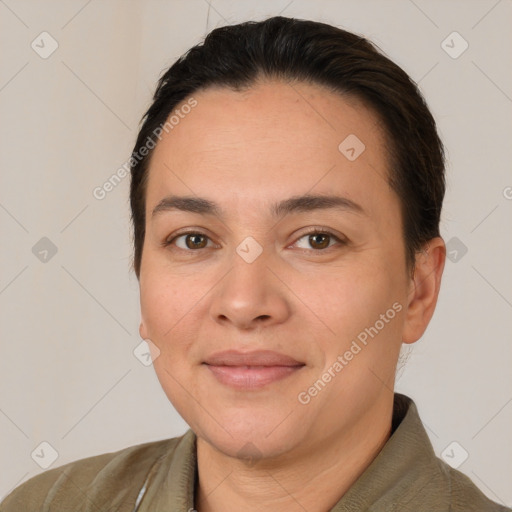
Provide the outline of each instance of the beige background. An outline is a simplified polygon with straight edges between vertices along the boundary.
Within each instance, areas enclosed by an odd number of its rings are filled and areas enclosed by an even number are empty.
[[[151,368],[143,365],[132,353],[139,344],[138,282],[128,268],[131,256],[127,177],[101,201],[92,195],[129,157],[142,113],[148,105],[159,73],[215,26],[279,14],[323,21],[369,36],[419,83],[438,121],[448,152],[448,189],[441,230],[455,261],[448,260],[438,310],[424,338],[417,343],[396,387],[415,399],[438,455],[454,441],[452,459],[470,455],[459,467],[492,499],[512,506],[512,442],[511,312],[512,306],[511,177],[512,95],[512,6],[510,0],[452,1],[305,1],[297,0],[247,1],[207,0],[144,1],[115,0],[45,1],[0,0],[0,120],[0,212],[1,234],[0,297],[1,324],[0,393],[0,497],[39,471],[57,454],[51,468],[76,459],[148,441],[182,434],[187,427],[166,399]],[[456,30],[470,46],[457,58],[449,55],[440,44]],[[463,48],[464,40],[452,35],[447,41],[453,53]],[[59,46],[47,59],[39,55],[50,50],[53,38]],[[38,242],[46,236],[58,250],[53,256],[47,241]]]

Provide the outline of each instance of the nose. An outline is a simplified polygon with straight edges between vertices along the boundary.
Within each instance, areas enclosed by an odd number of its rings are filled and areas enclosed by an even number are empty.
[[[290,315],[291,310],[286,287],[277,275],[264,251],[255,261],[249,263],[238,255],[234,255],[231,269],[214,289],[211,305],[211,316],[215,322],[242,330],[250,330],[278,324],[285,322]]]

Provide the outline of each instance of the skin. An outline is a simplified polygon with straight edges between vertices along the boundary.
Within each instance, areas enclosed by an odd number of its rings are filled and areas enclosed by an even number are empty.
[[[242,93],[214,87],[196,93],[197,106],[158,143],[151,160],[146,201],[146,233],[140,272],[141,336],[152,341],[160,352],[153,364],[160,382],[171,403],[196,433],[199,478],[194,505],[199,512],[219,511],[292,510],[325,511],[334,505],[374,459],[390,436],[395,372],[401,344],[419,340],[435,309],[445,258],[443,239],[435,238],[418,255],[413,276],[406,264],[399,199],[388,183],[386,142],[376,115],[355,98],[348,98],[311,84],[262,81]],[[302,369],[286,378],[256,390],[236,390],[218,382],[202,362],[212,353],[229,349],[278,351],[306,364]],[[308,390],[350,346],[358,334],[374,324],[396,302],[402,308],[307,405],[298,402],[298,394]],[[273,217],[270,204],[304,194],[343,196],[360,205],[363,211],[327,208]],[[225,217],[173,210],[151,214],[157,203],[169,195],[202,197],[218,203]],[[356,134],[366,148],[355,161],[349,161],[337,148],[349,134]],[[249,264],[235,249],[249,236],[261,245],[262,254]],[[332,231],[336,237],[310,237],[307,228]],[[188,229],[206,237],[176,237]]]

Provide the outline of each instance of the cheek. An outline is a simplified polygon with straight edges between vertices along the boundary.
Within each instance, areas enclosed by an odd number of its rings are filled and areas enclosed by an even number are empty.
[[[146,328],[148,338],[158,347],[159,353],[157,358],[153,362],[153,366],[162,388],[179,413],[183,414],[188,394],[183,392],[184,386],[191,393],[195,395],[195,386],[189,376],[190,368],[184,363],[192,359],[191,351],[199,335],[197,323],[193,321],[194,315],[201,314],[201,304],[200,297],[205,294],[193,286],[183,286],[183,280],[179,279],[176,275],[172,276],[161,269],[153,272],[147,271],[141,281],[141,313],[143,322]]]
[[[358,273],[354,272],[343,277],[338,277],[330,281],[330,292],[318,296],[324,299],[317,303],[319,315],[334,333],[318,337],[318,343],[324,355],[323,365],[316,369],[316,378],[333,382],[329,387],[329,391],[323,395],[322,401],[342,401],[373,396],[381,390],[390,386],[398,353],[401,345],[401,336],[403,321],[403,300],[398,292],[397,280],[392,278],[392,273],[387,273],[380,270],[373,272],[367,269]]]
[[[176,377],[180,382],[187,377],[186,371],[187,365],[193,364],[199,360],[198,342],[201,338],[201,327],[208,316],[208,291],[213,285],[204,275],[198,272],[184,274],[175,270],[171,271],[163,265],[147,265],[142,278],[140,288],[142,322],[145,327],[148,338],[158,347],[160,354],[153,364],[158,376],[166,390],[175,385],[171,375]]]
[[[154,274],[146,278],[141,286],[140,294],[141,298],[141,316],[148,333],[148,337],[157,343],[161,339],[163,334],[173,328],[173,321],[179,313],[179,306],[181,303],[178,299],[178,288],[164,278],[159,279]]]
[[[175,270],[171,271],[154,258],[148,258],[141,273],[140,286],[141,314],[143,323],[148,331],[149,338],[154,337],[156,341],[164,342],[167,338],[171,338],[174,331],[180,328],[180,324],[200,301],[201,296],[204,292],[197,277],[183,276]]]
[[[362,390],[375,385],[379,386],[380,381],[375,375],[380,376],[381,381],[386,382],[394,365],[397,353],[400,349],[404,307],[404,298],[401,293],[402,283],[396,276],[397,269],[393,269],[390,263],[385,270],[381,265],[374,264],[357,267],[353,266],[344,273],[332,277],[326,290],[315,285],[313,293],[316,303],[312,308],[317,308],[318,315],[329,328],[326,336],[321,336],[318,341],[325,356],[324,365],[320,373],[328,371],[342,355],[343,370],[332,389],[345,388],[345,392],[358,393]]]
[[[354,332],[374,323],[382,313],[391,308],[393,303],[401,298],[399,292],[401,288],[391,269],[385,270],[373,264],[358,267],[352,266],[339,273],[331,272],[324,285],[319,284],[318,280],[304,282],[304,294],[312,300],[309,304],[328,325],[332,324],[332,329],[339,335],[347,334],[353,336]]]

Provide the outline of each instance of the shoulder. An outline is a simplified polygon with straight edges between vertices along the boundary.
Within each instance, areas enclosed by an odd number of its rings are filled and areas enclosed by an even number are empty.
[[[44,472],[26,481],[11,492],[0,505],[0,512],[65,511],[88,509],[82,505],[89,500],[92,510],[122,510],[122,504],[134,503],[150,469],[161,457],[173,451],[181,438],[175,438],[135,445],[118,451],[85,458]]]
[[[466,512],[470,511],[481,512],[511,512],[512,510],[489,499],[474,483],[470,478],[461,472],[453,468],[440,459],[438,459],[439,463],[449,483],[451,499],[450,502],[450,510],[454,512]]]
[[[413,494],[412,499],[409,495],[401,496],[398,500],[405,510],[446,510],[452,512],[512,512],[512,509],[494,502],[483,493],[468,476],[451,466],[436,455],[431,442],[420,418],[414,401],[405,395],[395,393],[392,426],[393,434],[386,445],[392,452],[387,454],[388,462],[388,467],[402,467],[403,481]]]

